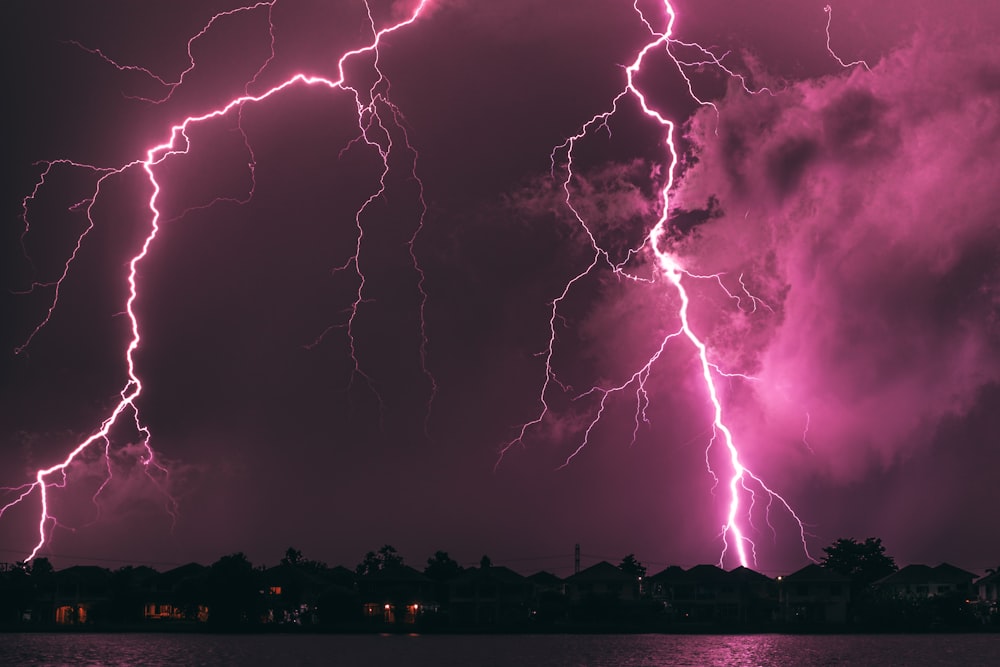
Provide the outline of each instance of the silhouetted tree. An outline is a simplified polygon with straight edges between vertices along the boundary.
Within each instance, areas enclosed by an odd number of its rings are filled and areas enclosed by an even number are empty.
[[[399,566],[403,564],[403,559],[393,546],[386,544],[376,552],[372,551],[367,552],[363,560],[355,569],[358,576],[364,576],[391,567]]]
[[[312,574],[321,574],[325,572],[329,569],[325,562],[308,559],[303,557],[303,553],[299,550],[289,547],[280,562],[281,565],[294,567]]]
[[[261,601],[259,575],[252,564],[241,551],[222,558],[211,566],[208,577],[209,622],[214,625],[227,627],[258,622],[261,610]]]
[[[436,551],[434,556],[428,559],[424,572],[428,577],[436,582],[446,582],[453,578],[462,572],[462,568],[459,563],[451,558],[447,552],[443,551]]]
[[[143,592],[158,574],[152,568],[144,567],[123,566],[110,574],[108,589],[108,599],[102,610],[102,620],[108,620],[116,622],[127,622],[141,620],[144,598]]]
[[[30,571],[32,577],[39,581],[51,577],[54,573],[54,569],[49,560],[43,557],[32,559]]]
[[[56,583],[55,578],[55,571],[48,558],[40,557],[32,560],[30,567],[30,576],[35,599],[35,605],[33,609],[33,615],[39,623],[48,624],[54,622],[55,607],[54,607]]]
[[[632,576],[638,580],[645,576],[647,568],[636,559],[635,555],[630,553],[624,557],[618,568],[623,572]]]
[[[850,577],[856,586],[866,587],[875,581],[898,570],[893,558],[885,554],[885,549],[880,538],[869,537],[862,544],[851,538],[840,538],[830,546],[822,548],[826,555],[821,559],[821,565],[833,571]]]
[[[289,547],[286,551],[284,556],[280,562],[283,565],[289,565],[294,566],[299,565],[302,561],[302,551]]]
[[[17,625],[23,621],[25,616],[31,608],[35,597],[32,583],[28,568],[25,563],[19,562],[0,573],[0,627]]]
[[[480,561],[480,568],[484,570],[488,569],[492,566],[492,562],[488,555],[484,554]]]

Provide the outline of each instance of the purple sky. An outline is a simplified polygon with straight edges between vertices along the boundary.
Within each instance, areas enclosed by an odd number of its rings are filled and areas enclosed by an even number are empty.
[[[607,111],[648,31],[627,1],[477,3],[441,0],[413,25],[386,38],[379,61],[414,148],[427,211],[412,250],[424,272],[427,374],[421,368],[420,281],[406,245],[420,225],[422,208],[409,151],[395,150],[384,194],[361,216],[364,297],[352,329],[362,374],[354,373],[345,315],[359,289],[353,270],[332,274],[358,247],[354,213],[379,184],[379,153],[360,143],[351,95],[301,84],[243,110],[241,124],[256,161],[251,201],[204,206],[216,198],[245,199],[252,180],[235,113],[190,129],[191,151],[161,164],[163,228],[138,271],[140,409],[179,508],[173,525],[164,497],[135,462],[142,451],[128,417],[112,433],[112,480],[92,503],[107,466],[94,446],[71,468],[67,488],[50,492],[60,523],[41,552],[57,564],[209,562],[239,549],[257,563],[275,564],[289,545],[330,564],[355,565],[365,552],[390,542],[415,567],[440,548],[468,565],[484,554],[519,571],[571,572],[575,542],[587,563],[633,553],[651,569],[718,561],[728,498],[705,468],[713,418],[693,348],[684,340],[670,341],[645,382],[648,421],[635,430],[636,387],[610,398],[585,448],[563,469],[601,406],[587,387],[622,385],[677,327],[678,295],[665,280],[636,284],[601,266],[573,285],[559,309],[552,365],[570,391],[548,388],[549,414],[495,465],[499,450],[539,413],[552,302],[594,257],[589,241],[563,200],[563,163],[550,178],[550,152],[595,114]],[[826,49],[824,2],[807,0],[676,0],[675,39],[707,47],[759,94],[749,94],[715,67],[687,68],[700,108],[663,50],[649,56],[637,81],[651,103],[677,122],[681,157],[669,249],[693,275],[717,274],[736,302],[713,280],[689,280],[692,325],[719,367],[757,380],[717,378],[725,416],[748,467],[789,502],[806,524],[812,555],[839,537],[879,536],[898,563],[948,561],[976,572],[998,565],[1000,532],[990,526],[1000,501],[1000,259],[1000,51],[995,38],[1000,12],[991,2],[834,1],[831,46],[843,60],[869,63],[844,69]],[[93,195],[96,176],[87,170],[56,165],[30,205],[22,255],[22,204],[49,159],[121,167],[168,137],[170,124],[238,97],[270,54],[266,7],[218,20],[191,48],[198,65],[161,105],[138,100],[167,92],[141,71],[121,71],[78,44],[173,80],[188,66],[186,43],[216,13],[239,5],[218,1],[179,11],[171,2],[17,2],[5,35],[10,123],[2,232],[0,486],[17,487],[60,459],[105,420],[125,383],[127,264],[148,233],[150,185],[139,167],[103,180],[89,231],[61,289],[55,314],[20,356],[13,353],[45,316],[52,288],[14,294],[57,277],[88,219],[74,204]],[[604,130],[590,133],[574,152],[573,203],[615,261],[622,261],[655,223],[668,159],[661,128],[627,99]],[[248,89],[257,94],[299,72],[335,78],[337,57],[369,39],[363,2],[277,2],[272,10],[274,55]],[[769,529],[761,495],[748,532],[757,545],[757,570],[782,575],[807,563],[794,522],[773,504]],[[22,559],[35,545],[38,493],[0,518],[0,562]],[[372,2],[377,26],[402,18],[413,4]],[[346,73],[364,89],[371,85],[371,60],[357,59]],[[627,266],[637,276],[655,273],[648,247]],[[657,29],[664,25],[662,2],[639,3]],[[704,56],[678,42],[671,52],[680,61]],[[727,477],[718,444],[707,457]]]

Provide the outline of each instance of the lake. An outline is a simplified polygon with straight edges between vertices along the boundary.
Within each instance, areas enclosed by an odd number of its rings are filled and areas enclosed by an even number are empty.
[[[1000,665],[1000,634],[978,635],[549,635],[264,635],[9,633],[0,635],[0,665],[91,666],[95,667],[256,665],[307,666],[316,665],[382,667],[509,667],[632,667],[737,665],[742,666],[793,665],[797,667],[836,665]]]

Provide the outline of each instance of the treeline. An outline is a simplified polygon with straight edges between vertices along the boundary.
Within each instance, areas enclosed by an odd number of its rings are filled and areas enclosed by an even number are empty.
[[[56,571],[46,558],[0,567],[0,629],[182,630],[241,631],[296,630],[351,632],[379,631],[660,632],[965,631],[999,629],[996,569],[984,578],[951,565],[898,567],[876,537],[861,541],[842,539],[825,548],[822,561],[776,579],[743,567],[728,572],[714,565],[698,565],[686,570],[675,565],[648,576],[645,566],[629,553],[617,565],[602,561],[563,579],[542,571],[526,577],[483,556],[477,567],[463,567],[442,550],[435,553],[419,570],[409,566],[391,544],[367,553],[355,567],[329,566],[290,547],[275,567],[256,566],[242,553],[227,554],[208,566],[192,563],[162,572],[143,566],[126,566],[113,570],[95,566],[75,566]]]

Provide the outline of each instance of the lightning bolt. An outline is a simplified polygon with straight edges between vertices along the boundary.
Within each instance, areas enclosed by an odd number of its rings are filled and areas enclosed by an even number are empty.
[[[576,447],[559,467],[565,467],[586,448],[612,396],[629,392],[635,403],[633,438],[634,443],[641,424],[648,421],[649,396],[646,385],[657,362],[671,341],[686,340],[694,354],[712,414],[711,436],[706,451],[706,465],[717,486],[720,478],[710,462],[709,451],[718,445],[724,448],[729,467],[724,487],[728,497],[727,510],[719,532],[722,546],[718,564],[722,565],[732,548],[740,565],[748,566],[755,561],[754,545],[748,535],[757,493],[767,496],[768,525],[770,507],[777,502],[797,524],[803,552],[810,558],[805,524],[787,501],[744,464],[734,433],[726,423],[718,383],[719,377],[753,380],[749,375],[722,371],[711,359],[711,351],[690,321],[688,281],[713,280],[742,311],[742,298],[726,287],[720,274],[700,275],[688,271],[671,248],[670,195],[679,162],[679,152],[675,142],[676,123],[654,106],[636,80],[648,56],[655,53],[666,54],[686,84],[688,94],[697,104],[718,110],[713,103],[697,96],[689,70],[711,66],[737,81],[748,94],[771,93],[767,88],[751,89],[746,79],[724,64],[725,54],[717,55],[702,46],[677,40],[672,36],[677,13],[669,0],[662,0],[664,27],[658,30],[636,2],[631,6],[648,31],[651,39],[641,47],[625,70],[623,87],[611,101],[608,110],[591,117],[551,152],[552,176],[562,167],[562,200],[573,219],[583,231],[592,252],[588,265],[564,284],[563,290],[550,302],[548,343],[543,353],[544,375],[538,397],[539,408],[534,417],[521,425],[515,437],[499,446],[497,466],[514,446],[523,446],[530,432],[542,424],[553,411],[551,400],[555,391],[570,392],[572,388],[558,378],[553,362],[558,341],[557,330],[563,306],[576,286],[603,266],[622,280],[653,283],[665,281],[680,302],[676,312],[678,327],[664,335],[652,355],[620,383],[588,389],[573,398],[600,397]],[[593,228],[573,202],[574,158],[578,144],[597,131],[611,132],[608,123],[628,98],[639,105],[641,113],[662,129],[663,143],[669,156],[659,191],[659,214],[641,245],[631,250],[623,261],[616,261],[609,250],[601,245]],[[641,254],[651,258],[657,270],[652,278],[640,276],[627,268],[630,259]],[[755,314],[758,304],[769,311],[767,304],[750,293],[741,274],[737,281],[750,304],[748,311]],[[693,61],[684,60],[674,53],[677,46],[694,49],[703,56]]]
[[[723,369],[712,359],[712,351],[690,320],[690,283],[714,281],[739,310],[752,314],[771,307],[751,293],[740,274],[738,294],[726,287],[721,274],[701,275],[688,270],[673,249],[669,197],[675,182],[680,153],[675,143],[676,123],[651,102],[636,79],[650,55],[665,54],[685,82],[687,92],[695,103],[720,111],[696,93],[692,72],[711,67],[738,82],[747,94],[770,93],[767,88],[753,89],[744,77],[726,64],[727,55],[673,37],[676,13],[670,0],[662,0],[662,20],[651,20],[635,0],[631,8],[650,36],[623,71],[625,81],[607,110],[593,116],[550,152],[552,177],[560,183],[563,203],[588,240],[592,256],[586,267],[568,280],[550,303],[547,344],[541,356],[545,367],[535,416],[520,426],[515,437],[500,447],[496,465],[550,415],[552,395],[574,391],[556,374],[554,360],[565,303],[585,278],[606,267],[619,279],[667,287],[664,302],[677,303],[675,329],[662,334],[653,354],[619,382],[589,388],[573,398],[600,397],[577,446],[562,463],[565,467],[586,448],[611,399],[619,395],[631,395],[635,403],[633,441],[649,418],[648,381],[669,345],[685,342],[694,357],[712,415],[705,459],[710,474],[727,494],[727,508],[719,529],[722,545],[720,566],[732,549],[744,567],[756,559],[749,535],[758,494],[767,497],[766,510],[777,504],[796,521],[804,552],[810,559],[805,525],[788,502],[744,464],[736,437],[727,424],[719,380],[754,381],[750,375]],[[170,159],[187,154],[193,148],[189,130],[214,119],[234,116],[245,143],[251,185],[245,197],[228,201],[246,202],[253,196],[255,156],[241,121],[245,107],[261,104],[296,86],[316,87],[350,95],[355,103],[358,135],[344,150],[356,145],[376,153],[383,166],[376,183],[354,215],[357,241],[349,258],[332,271],[351,272],[358,282],[345,320],[322,331],[307,347],[322,345],[330,330],[345,329],[354,366],[351,381],[360,378],[377,395],[374,379],[364,369],[356,350],[356,317],[368,299],[362,253],[366,235],[365,220],[371,206],[386,193],[391,157],[400,151],[409,158],[409,175],[417,185],[418,218],[407,244],[419,291],[421,363],[430,386],[428,408],[438,388],[427,368],[427,348],[425,275],[415,250],[427,210],[417,166],[418,156],[409,138],[402,112],[389,97],[389,82],[380,68],[380,47],[386,37],[417,22],[430,0],[420,0],[406,18],[379,28],[365,0],[368,40],[363,46],[342,52],[333,78],[299,72],[265,91],[253,92],[274,56],[273,10],[278,0],[269,0],[214,14],[187,43],[188,64],[178,76],[169,79],[139,65],[123,64],[99,50],[76,42],[77,46],[122,72],[140,72],[162,88],[162,95],[134,98],[153,105],[169,101],[197,66],[194,45],[217,24],[239,14],[255,12],[265,14],[272,46],[270,53],[244,87],[243,94],[220,105],[172,123],[163,141],[149,147],[134,161],[109,167],[62,159],[46,161],[33,190],[23,201],[24,238],[31,233],[29,210],[56,170],[74,168],[94,175],[93,191],[72,208],[84,211],[87,222],[57,277],[50,281],[33,281],[28,291],[50,289],[53,293],[43,318],[14,352],[24,354],[58,307],[61,289],[88,234],[97,224],[93,210],[110,178],[140,169],[150,186],[148,231],[138,252],[129,260],[126,276],[128,295],[123,306],[131,334],[123,353],[127,374],[117,402],[92,433],[74,445],[58,463],[36,470],[28,483],[4,489],[11,499],[0,508],[0,517],[14,507],[38,497],[37,540],[26,560],[34,559],[59,524],[51,508],[50,490],[67,485],[69,467],[94,450],[107,461],[107,475],[95,494],[95,499],[110,481],[112,432],[126,418],[142,442],[139,460],[150,479],[167,493],[169,488],[168,470],[151,447],[151,433],[141,420],[138,402],[144,388],[134,358],[142,340],[140,320],[133,308],[140,295],[138,269],[153,250],[163,221],[159,204],[163,188],[157,173]],[[602,244],[593,226],[574,201],[575,161],[578,145],[600,130],[610,132],[609,121],[628,100],[662,131],[662,142],[668,156],[658,190],[657,215],[642,243],[617,260]],[[367,56],[369,82],[366,86],[348,79],[346,65]],[[647,257],[656,269],[650,277],[629,270],[632,259]],[[827,6],[827,50],[842,66],[868,65],[862,61],[844,63],[831,48],[832,10]],[[717,472],[710,463],[709,452],[718,446],[724,453],[728,469]],[[677,47],[697,55],[682,59]],[[177,504],[168,499],[168,510],[173,516]]]
[[[364,5],[370,37],[364,45],[343,52],[337,61],[335,79],[299,72],[263,92],[250,93],[274,55],[274,26],[271,15],[277,0],[252,4],[216,14],[187,43],[188,66],[172,81],[144,67],[119,63],[99,50],[75,44],[121,71],[139,71],[163,87],[163,96],[136,98],[157,105],[169,100],[197,65],[191,47],[217,23],[242,12],[264,12],[271,40],[271,53],[244,87],[244,94],[196,115],[189,115],[171,125],[164,141],[146,148],[144,156],[118,166],[105,167],[64,159],[42,162],[42,172],[31,193],[22,201],[24,229],[21,240],[31,233],[29,210],[55,169],[69,168],[91,172],[96,179],[91,194],[71,208],[85,212],[87,222],[58,275],[53,281],[34,281],[26,292],[48,287],[53,292],[46,313],[14,353],[24,354],[40,331],[47,325],[58,306],[61,291],[87,235],[97,225],[93,210],[109,178],[140,168],[150,185],[148,231],[138,252],[129,260],[126,276],[128,295],[123,308],[131,330],[124,354],[127,376],[116,403],[97,429],[76,444],[58,463],[35,471],[32,482],[2,489],[11,499],[0,508],[0,516],[34,496],[38,497],[37,539],[26,560],[34,559],[60,524],[52,511],[50,491],[68,485],[69,468],[103,443],[98,453],[106,461],[106,476],[94,496],[95,500],[111,480],[112,431],[128,416],[142,443],[139,461],[148,477],[167,495],[167,511],[175,517],[176,503],[169,496],[168,468],[160,462],[151,445],[151,433],[143,423],[137,402],[144,389],[134,357],[142,341],[140,321],[134,308],[140,294],[138,269],[153,250],[163,222],[159,203],[163,188],[156,172],[170,159],[191,151],[190,129],[214,119],[235,115],[248,153],[251,185],[244,202],[253,196],[254,153],[242,125],[243,108],[264,102],[295,86],[319,87],[350,95],[355,103],[359,133],[353,142],[375,152],[381,160],[382,170],[373,189],[354,216],[358,238],[352,256],[333,272],[352,270],[359,283],[345,323],[337,326],[346,328],[354,367],[352,378],[361,377],[374,392],[374,379],[365,372],[356,352],[355,323],[359,309],[366,300],[366,284],[361,257],[365,232],[364,217],[371,204],[386,193],[391,155],[402,149],[410,158],[410,176],[417,185],[419,212],[414,232],[407,245],[416,275],[420,301],[421,362],[431,388],[428,409],[437,387],[426,366],[427,339],[423,313],[428,298],[424,288],[425,276],[414,249],[427,211],[422,183],[417,175],[417,154],[409,139],[401,110],[389,98],[389,82],[379,67],[379,48],[386,37],[413,24],[424,12],[429,0],[422,0],[400,21],[378,28],[367,0]],[[364,56],[371,60],[368,87],[351,82],[344,70],[348,62]],[[325,331],[312,344],[321,344]]]

